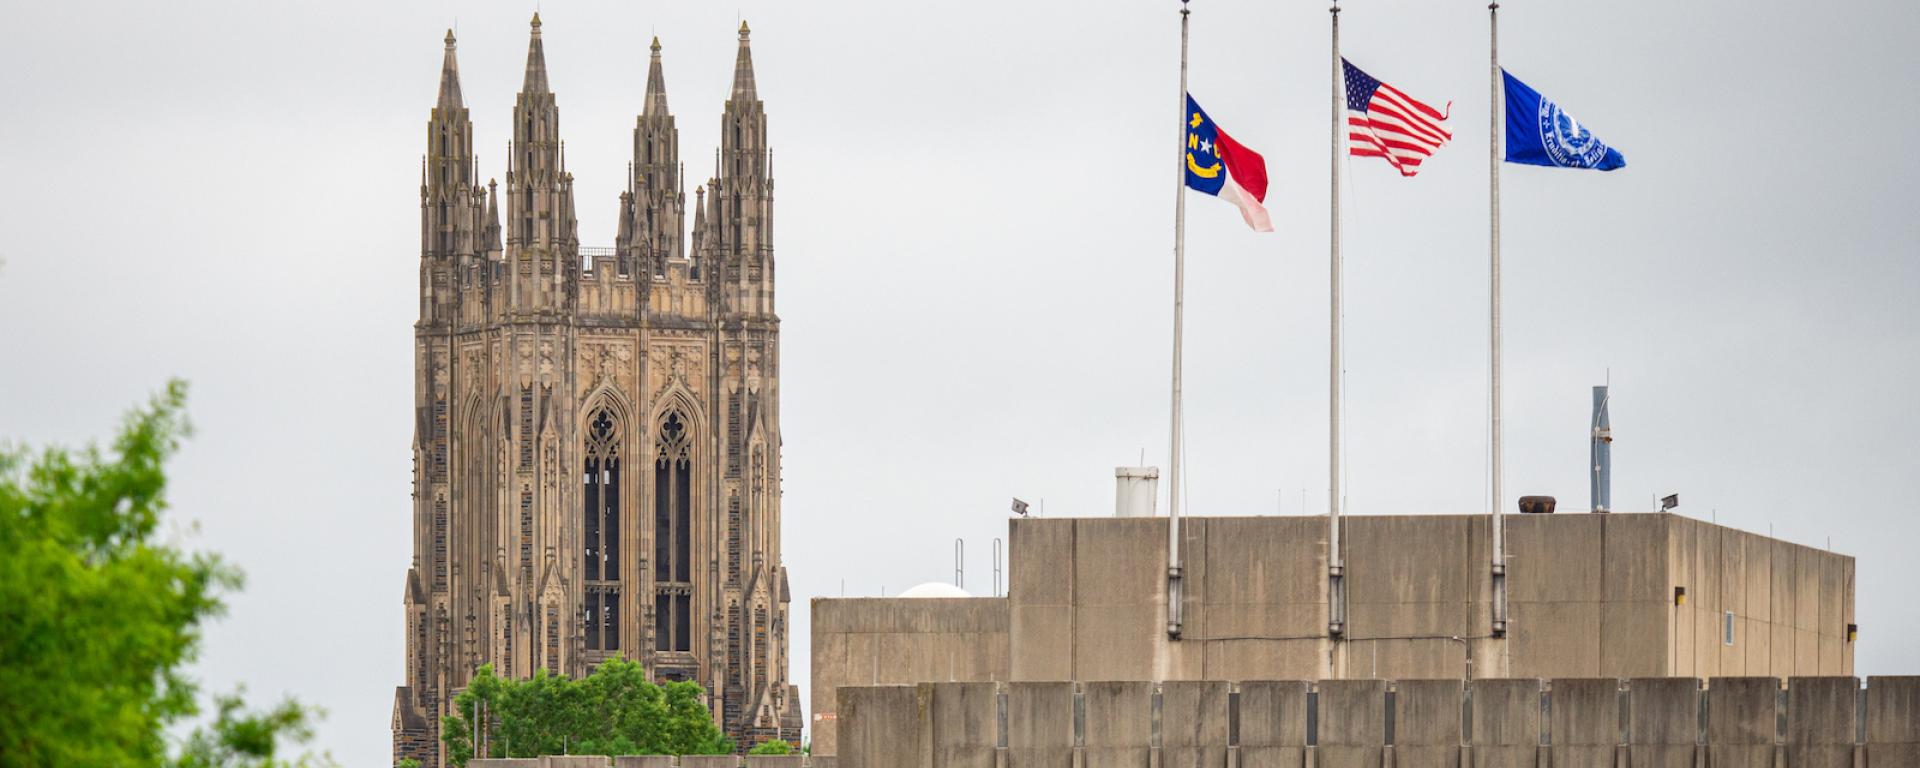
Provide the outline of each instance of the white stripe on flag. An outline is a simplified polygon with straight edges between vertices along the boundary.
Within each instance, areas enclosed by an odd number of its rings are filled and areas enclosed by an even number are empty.
[[[1235,182],[1229,173],[1217,197],[1236,205],[1248,226],[1258,232],[1274,232],[1269,214],[1262,204]]]

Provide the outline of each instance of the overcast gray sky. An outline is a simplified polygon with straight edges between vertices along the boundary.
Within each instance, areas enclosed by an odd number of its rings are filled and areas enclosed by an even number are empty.
[[[458,23],[462,74],[486,176],[501,176],[531,3],[7,3],[8,43],[0,48],[0,436],[37,443],[107,436],[122,411],[177,374],[191,380],[198,433],[175,464],[174,508],[202,526],[187,541],[226,553],[250,578],[209,634],[200,673],[216,690],[244,680],[262,697],[289,691],[333,710],[320,739],[350,766],[384,764],[392,689],[402,678],[401,587],[406,565],[419,167],[446,27]],[[784,389],[786,557],[795,590],[795,678],[806,685],[807,597],[876,594],[951,576],[952,539],[968,540],[968,586],[985,593],[1009,495],[1045,502],[1048,516],[1111,514],[1114,465],[1166,461],[1176,3],[553,2],[540,10],[586,245],[611,245],[650,35],[659,34],[691,183],[706,176],[742,14],[749,20],[777,164]],[[1910,127],[1920,121],[1920,5],[1901,0],[1833,4],[1631,0],[1585,3],[1510,1],[1502,12],[1503,64],[1626,153],[1628,168],[1609,174],[1510,166],[1504,175],[1509,495],[1548,493],[1584,509],[1588,388],[1612,373],[1616,508],[1644,511],[1655,495],[1679,492],[1684,513],[1858,556],[1859,673],[1920,673],[1915,465],[1920,463],[1920,254]],[[1191,88],[1219,123],[1267,158],[1276,234],[1250,234],[1224,202],[1190,199],[1186,386],[1190,508],[1198,514],[1294,514],[1323,511],[1326,465],[1328,97],[1327,2],[1195,2]],[[1438,106],[1451,100],[1455,138],[1411,181],[1374,159],[1346,162],[1349,502],[1354,513],[1468,513],[1486,509],[1487,21],[1480,0],[1355,0],[1343,14],[1344,54],[1374,75]]]

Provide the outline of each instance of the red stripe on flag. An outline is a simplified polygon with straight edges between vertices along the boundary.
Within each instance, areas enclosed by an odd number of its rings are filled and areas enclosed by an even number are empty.
[[[1263,202],[1268,188],[1268,179],[1263,156],[1239,143],[1216,125],[1216,153],[1224,164],[1231,178],[1257,201]]]

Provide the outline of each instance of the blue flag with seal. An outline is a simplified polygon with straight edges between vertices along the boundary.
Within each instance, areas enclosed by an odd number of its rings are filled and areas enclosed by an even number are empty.
[[[1554,167],[1590,169],[1608,171],[1623,167],[1626,163],[1621,153],[1607,145],[1557,105],[1503,69],[1506,110],[1506,162]]]

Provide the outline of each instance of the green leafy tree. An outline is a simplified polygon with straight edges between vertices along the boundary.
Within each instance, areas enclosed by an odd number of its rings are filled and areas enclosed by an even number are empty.
[[[527,680],[501,679],[488,664],[479,669],[465,690],[453,699],[455,713],[443,718],[442,735],[451,762],[462,765],[475,756],[476,719],[487,757],[534,757],[550,754],[634,755],[639,754],[726,754],[732,746],[721,734],[701,700],[705,691],[694,682],[651,683],[639,662],[615,659],[602,663],[590,676],[579,680],[549,675],[543,669]]]
[[[287,743],[303,743],[311,739],[319,711],[290,699],[266,711],[243,712],[244,703],[239,694],[215,697],[217,714],[213,724],[195,730],[183,744],[171,768],[317,768],[334,765],[330,759],[304,753],[289,760],[278,759]]]
[[[748,755],[790,755],[796,753],[792,745],[787,741],[780,739],[774,739],[760,743],[748,751]]]
[[[36,453],[17,446],[0,446],[0,768],[55,766],[273,766],[314,764],[273,762],[277,743],[308,738],[313,711],[291,702],[262,714],[242,714],[237,696],[220,698],[217,720],[188,737],[175,760],[168,759],[167,728],[196,714],[196,687],[183,673],[198,651],[203,624],[222,613],[221,591],[240,587],[241,574],[210,553],[184,551],[162,537],[166,462],[190,431],[184,415],[186,385],[175,380],[145,408],[130,412],[110,450],[46,448]]]

